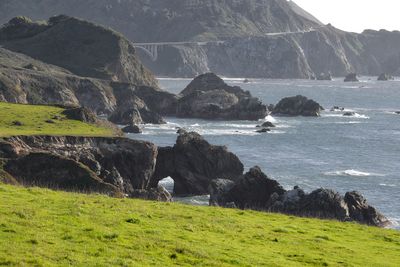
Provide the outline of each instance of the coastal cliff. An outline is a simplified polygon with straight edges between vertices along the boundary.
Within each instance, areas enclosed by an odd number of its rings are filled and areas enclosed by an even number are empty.
[[[144,64],[158,76],[183,77],[192,77],[205,72],[214,72],[220,75],[236,77],[287,78],[313,78],[322,73],[330,73],[334,76],[343,76],[352,72],[367,75],[377,76],[384,72],[393,75],[399,74],[400,32],[377,31],[367,30],[360,34],[345,32],[330,25],[322,25],[318,20],[291,1],[281,0],[255,0],[219,1],[215,0],[199,1],[156,0],[146,1],[131,1],[127,0],[115,1],[106,0],[96,1],[79,1],[43,0],[35,3],[25,0],[5,0],[0,5],[0,22],[4,23],[14,16],[23,15],[38,19],[44,19],[55,14],[66,14],[93,21],[112,28],[122,33],[133,42],[143,43],[152,42],[156,43],[169,42],[193,42],[195,43],[160,45],[157,49],[158,55],[155,61],[141,48],[137,52]],[[288,33],[277,35],[268,35],[268,33]],[[207,42],[200,45],[196,42]]]

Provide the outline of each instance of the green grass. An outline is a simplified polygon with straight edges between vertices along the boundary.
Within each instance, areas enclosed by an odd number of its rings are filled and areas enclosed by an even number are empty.
[[[160,203],[126,199],[115,199],[103,196],[55,192],[43,189],[28,189],[0,184],[0,265],[21,266],[168,266],[176,265],[185,266],[400,266],[400,232],[364,226],[348,223],[343,223],[247,211],[206,207],[198,207],[172,203]]]
[[[0,102],[0,137],[20,135],[65,135],[88,136],[113,136],[113,130],[107,127],[88,124],[80,121],[66,119],[64,115],[61,115],[64,109],[58,107],[50,106],[31,105],[13,104]],[[62,119],[52,121],[55,123],[47,123],[46,120],[52,120],[54,116],[58,116]],[[14,121],[22,122],[22,126],[18,126],[12,125]]]

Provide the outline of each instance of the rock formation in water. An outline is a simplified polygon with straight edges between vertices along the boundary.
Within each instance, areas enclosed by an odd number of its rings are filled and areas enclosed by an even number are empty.
[[[174,180],[174,193],[178,195],[203,195],[208,193],[208,188],[211,181],[218,178],[228,179],[234,181],[243,174],[243,165],[236,155],[228,151],[226,147],[210,145],[203,137],[196,133],[182,131],[178,138],[176,144],[172,147],[159,148],[155,173],[152,182],[153,187],[163,178],[170,177]]]
[[[291,1],[277,0],[240,0],[230,1],[208,0],[204,1],[196,0],[183,1],[179,0],[121,0],[117,1],[107,0],[44,0],[33,2],[29,0],[2,0],[0,4],[0,22],[3,23],[15,16],[23,15],[42,20],[55,14],[65,14],[82,18],[110,27],[126,35],[130,40],[143,43],[150,42],[171,42],[212,41],[219,40],[224,42],[197,43],[181,45],[177,44],[159,46],[157,60],[153,61],[143,48],[138,49],[143,62],[158,75],[182,77],[192,77],[198,74],[211,71],[221,75],[233,77],[294,78],[306,78],[315,77],[322,72],[326,73],[331,72],[333,76],[344,76],[352,71],[364,75],[372,75],[377,76],[382,73],[400,74],[400,32],[379,31],[367,30],[360,34],[345,32],[335,28],[331,25],[324,25],[314,17]],[[293,32],[285,35],[266,35],[266,33]]]
[[[178,101],[176,112],[177,117],[184,117],[210,119],[239,120],[256,120],[264,118],[267,114],[267,107],[261,103],[259,99],[251,96],[250,92],[242,90],[240,87],[235,87],[227,85],[223,80],[213,73],[208,73],[196,77],[181,93],[182,97]]]
[[[313,100],[312,100],[300,95],[297,96],[284,98],[275,106],[272,112],[273,114],[285,116],[320,116],[320,112],[324,110],[323,107]]]
[[[368,225],[384,227],[390,225],[390,221],[373,207],[369,205],[363,196],[357,192],[348,192],[344,197],[332,190],[324,189],[318,189],[308,194],[301,189],[297,187],[289,191],[284,190],[277,181],[270,179],[261,171],[259,167],[255,167],[235,182],[230,181],[218,180],[213,181],[210,186],[210,205],[230,207],[237,207],[243,209],[249,209],[278,212],[300,216],[321,218],[326,219],[335,219],[341,221],[353,221]]]
[[[359,82],[359,80],[356,73],[351,73],[347,75],[346,74],[346,78],[345,76],[344,82]]]

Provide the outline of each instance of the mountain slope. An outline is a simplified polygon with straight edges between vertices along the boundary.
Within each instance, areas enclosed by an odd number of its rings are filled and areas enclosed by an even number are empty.
[[[0,5],[0,23],[15,16],[22,15],[28,16],[36,20],[46,18],[58,14],[64,14],[82,18],[114,28],[132,40],[142,42],[182,41],[219,39],[242,36],[259,36],[269,32],[295,31],[307,29],[316,25],[316,23],[295,13],[286,0],[194,0],[121,0],[117,1],[111,0],[71,0],[67,1],[61,0],[38,0],[34,1],[24,0],[1,0]]]
[[[330,72],[335,76],[343,76],[350,72],[356,72],[363,75],[378,75],[385,72],[395,75],[400,73],[400,32],[366,31],[361,34],[347,33],[328,25],[322,25],[317,19],[292,1],[280,0],[183,0],[72,0],[68,1],[58,0],[2,0],[0,4],[0,21],[15,15],[28,15],[36,19],[42,19],[50,15],[63,13],[87,19],[113,28],[124,34],[131,40],[138,42],[168,42],[202,40],[202,41],[225,40],[225,43],[210,42],[206,44],[162,45],[158,47],[158,57],[155,61],[139,48],[137,52],[144,64],[159,76],[192,77],[200,73],[211,72],[226,76],[276,78],[311,78],[322,72]],[[270,36],[267,32],[298,32],[298,33]]]

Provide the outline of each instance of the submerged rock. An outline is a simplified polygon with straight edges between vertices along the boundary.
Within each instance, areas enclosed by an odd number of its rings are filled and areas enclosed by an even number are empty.
[[[291,116],[320,116],[320,112],[325,109],[313,100],[309,99],[306,97],[300,95],[296,95],[298,96],[283,98],[274,108],[272,114]]]
[[[182,98],[179,99],[177,104],[176,115],[179,117],[187,117],[209,119],[242,120],[257,120],[265,117],[267,113],[267,107],[257,98],[252,97],[250,93],[241,89],[240,87],[235,87],[227,85],[223,80],[213,73],[207,73],[197,77],[181,92]]]
[[[342,115],[345,116],[354,116],[357,114],[354,112],[346,112]]]
[[[271,122],[267,121],[265,122],[258,127],[266,127],[275,128],[276,126]]]
[[[271,131],[271,129],[267,128],[262,128],[262,129],[255,131],[258,133],[266,133]]]
[[[356,73],[351,73],[349,74],[345,77],[344,82],[359,82],[359,80]]]

